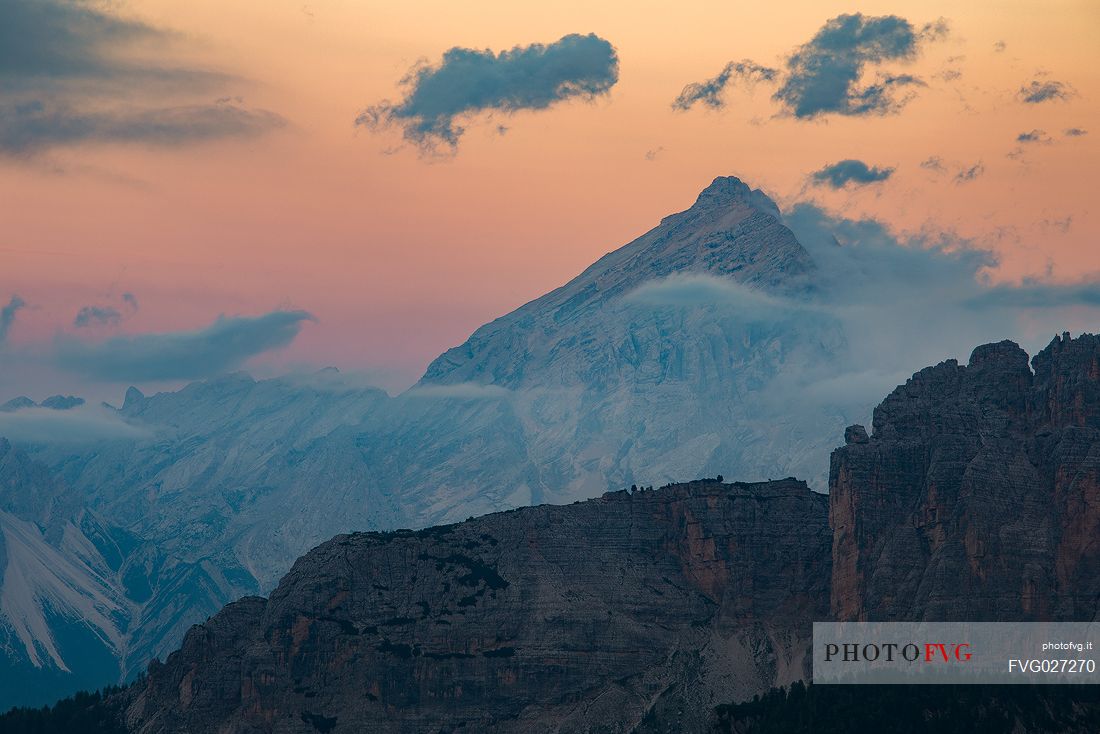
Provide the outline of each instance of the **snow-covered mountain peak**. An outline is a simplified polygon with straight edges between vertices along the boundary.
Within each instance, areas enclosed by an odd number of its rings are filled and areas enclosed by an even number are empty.
[[[626,245],[605,255],[567,284],[478,329],[465,344],[445,352],[429,366],[421,383],[491,382],[511,387],[524,375],[535,375],[540,382],[564,373],[546,367],[571,353],[582,364],[593,357],[590,345],[613,348],[604,343],[611,333],[625,338],[636,329],[631,324],[637,313],[623,313],[624,298],[644,283],[682,274],[709,274],[767,290],[799,288],[816,268],[810,255],[779,218],[779,209],[766,195],[733,177],[719,177],[701,193],[692,208],[664,218],[658,226]],[[567,382],[576,376],[575,368],[564,372]],[[601,360],[619,361],[616,355],[605,355]]]

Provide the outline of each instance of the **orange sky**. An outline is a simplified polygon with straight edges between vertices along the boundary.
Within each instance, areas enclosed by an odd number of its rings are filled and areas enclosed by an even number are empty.
[[[387,371],[391,386],[411,381],[433,356],[464,339],[476,326],[564,282],[602,254],[648,229],[667,213],[684,208],[715,175],[734,174],[772,194],[782,205],[810,198],[849,216],[874,216],[905,232],[949,230],[999,252],[1004,263],[994,277],[1013,281],[1030,274],[1069,282],[1100,272],[1100,225],[1093,205],[1100,187],[1100,4],[1091,0],[943,2],[630,2],[419,2],[147,0],[122,4],[123,12],[180,34],[164,52],[188,63],[237,75],[230,92],[289,119],[290,127],[249,141],[230,140],[177,149],[82,145],[28,160],[0,160],[0,301],[17,292],[29,303],[10,331],[12,345],[34,345],[68,329],[78,308],[133,291],[142,309],[120,327],[123,333],[204,327],[220,314],[257,314],[283,305],[306,309],[318,317],[276,361]],[[419,57],[435,62],[449,46],[501,49],[591,31],[613,43],[620,58],[620,80],[607,98],[508,115],[474,117],[454,157],[430,160],[399,144],[398,132],[373,133],[353,126],[356,114],[368,104],[401,96],[397,82]],[[730,60],[749,58],[772,66],[835,15],[855,12],[902,15],[918,26],[942,16],[952,25],[949,38],[928,45],[914,64],[892,65],[929,82],[898,115],[804,121],[781,117],[768,88],[730,88],[726,110],[673,112],[669,105],[686,83],[713,76]],[[889,182],[831,193],[807,185],[808,173],[845,157],[897,168]],[[1076,97],[1032,106],[1017,101],[1015,90],[1040,74],[1072,84]],[[983,163],[985,175],[961,186],[918,165],[932,155],[955,167]],[[1009,158],[1017,133],[1044,128],[1054,142],[1030,146],[1023,158]],[[963,73],[952,83],[935,78],[950,65]],[[19,386],[0,375],[0,401]],[[1066,139],[1063,129],[1089,128],[1091,135]]]

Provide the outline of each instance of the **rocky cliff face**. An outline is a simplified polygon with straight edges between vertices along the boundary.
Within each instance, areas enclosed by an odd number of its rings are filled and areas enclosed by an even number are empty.
[[[148,680],[131,691],[128,724],[139,732],[225,731],[538,732],[646,731],[651,722],[676,720],[685,732],[701,730],[715,703],[752,694],[806,676],[809,622],[827,613],[830,537],[826,524],[825,499],[794,480],[757,484],[722,484],[711,480],[634,493],[618,492],[575,505],[526,508],[423,531],[338,536],[300,559],[268,600],[246,597],[188,634],[181,650],[151,668]]]
[[[1033,359],[1034,373],[1029,369],[1027,355],[1011,341],[975,348],[967,367],[950,360],[921,371],[897,389],[874,411],[872,436],[856,426],[848,432],[846,446],[833,453],[830,478],[830,523],[834,533],[832,607],[837,618],[849,620],[1095,620],[1100,604],[1100,337],[1085,335],[1071,340],[1068,334],[1056,339]]]

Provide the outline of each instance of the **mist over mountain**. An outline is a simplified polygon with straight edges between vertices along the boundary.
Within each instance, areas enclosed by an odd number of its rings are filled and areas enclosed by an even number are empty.
[[[73,404],[63,411],[19,402],[0,414],[0,429],[28,469],[10,473],[8,496],[63,497],[64,512],[20,505],[3,524],[4,568],[0,630],[7,667],[0,678],[0,706],[45,702],[74,689],[129,678],[176,647],[187,629],[239,596],[271,591],[301,553],[341,532],[427,526],[529,504],[570,502],[634,484],[655,485],[719,473],[749,481],[798,476],[825,490],[829,452],[846,424],[864,419],[874,402],[912,370],[966,344],[1004,336],[1023,312],[1036,330],[1092,296],[1087,288],[1063,291],[1057,308],[1038,311],[1027,303],[1028,290],[997,290],[980,277],[992,261],[987,253],[943,243],[900,243],[878,224],[835,219],[812,207],[797,207],[785,217],[768,197],[733,177],[721,177],[703,191],[693,206],[597,261],[571,282],[482,327],[432,363],[416,386],[398,396],[343,380],[336,371],[258,381],[239,373],[148,396],[131,387],[121,408]],[[18,679],[43,681],[23,690],[7,684]],[[76,661],[101,660],[84,676]],[[50,572],[17,573],[34,563]]]

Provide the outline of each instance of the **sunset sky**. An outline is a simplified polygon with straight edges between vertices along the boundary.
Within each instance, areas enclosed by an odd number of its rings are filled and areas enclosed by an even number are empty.
[[[770,193],[782,207],[813,200],[838,216],[879,219],[902,237],[918,235],[994,251],[1001,261],[988,274],[993,281],[1094,282],[1100,272],[1100,46],[1100,4],[1092,0],[925,2],[552,2],[384,2],[344,0],[152,0],[93,3],[0,1],[0,304],[9,307],[0,340],[0,402],[20,394],[80,393],[119,401],[127,383],[170,384],[184,378],[150,371],[143,380],[73,365],[113,338],[205,330],[217,319],[308,312],[274,325],[246,366],[259,374],[334,365],[396,390],[414,381],[428,361],[481,324],[561,284],[603,254],[653,227],[664,215],[687,207],[715,176],[733,174]],[[483,102],[444,120],[465,129],[456,139],[403,137],[413,85],[400,83],[419,62],[442,74],[443,54],[454,47],[501,52],[572,35],[583,38],[509,60],[516,67],[560,52],[569,68],[593,69],[590,91],[511,107]],[[915,35],[907,53],[865,57],[852,91],[893,79],[879,109],[798,111],[780,95],[797,59],[809,59],[815,36],[834,17],[856,13],[905,19]],[[772,69],[772,79],[732,78],[710,104],[672,107],[687,85],[714,79],[730,61]],[[866,169],[824,169],[844,160],[861,161]],[[599,67],[603,41],[618,65]],[[56,12],[45,24],[34,14]]]

